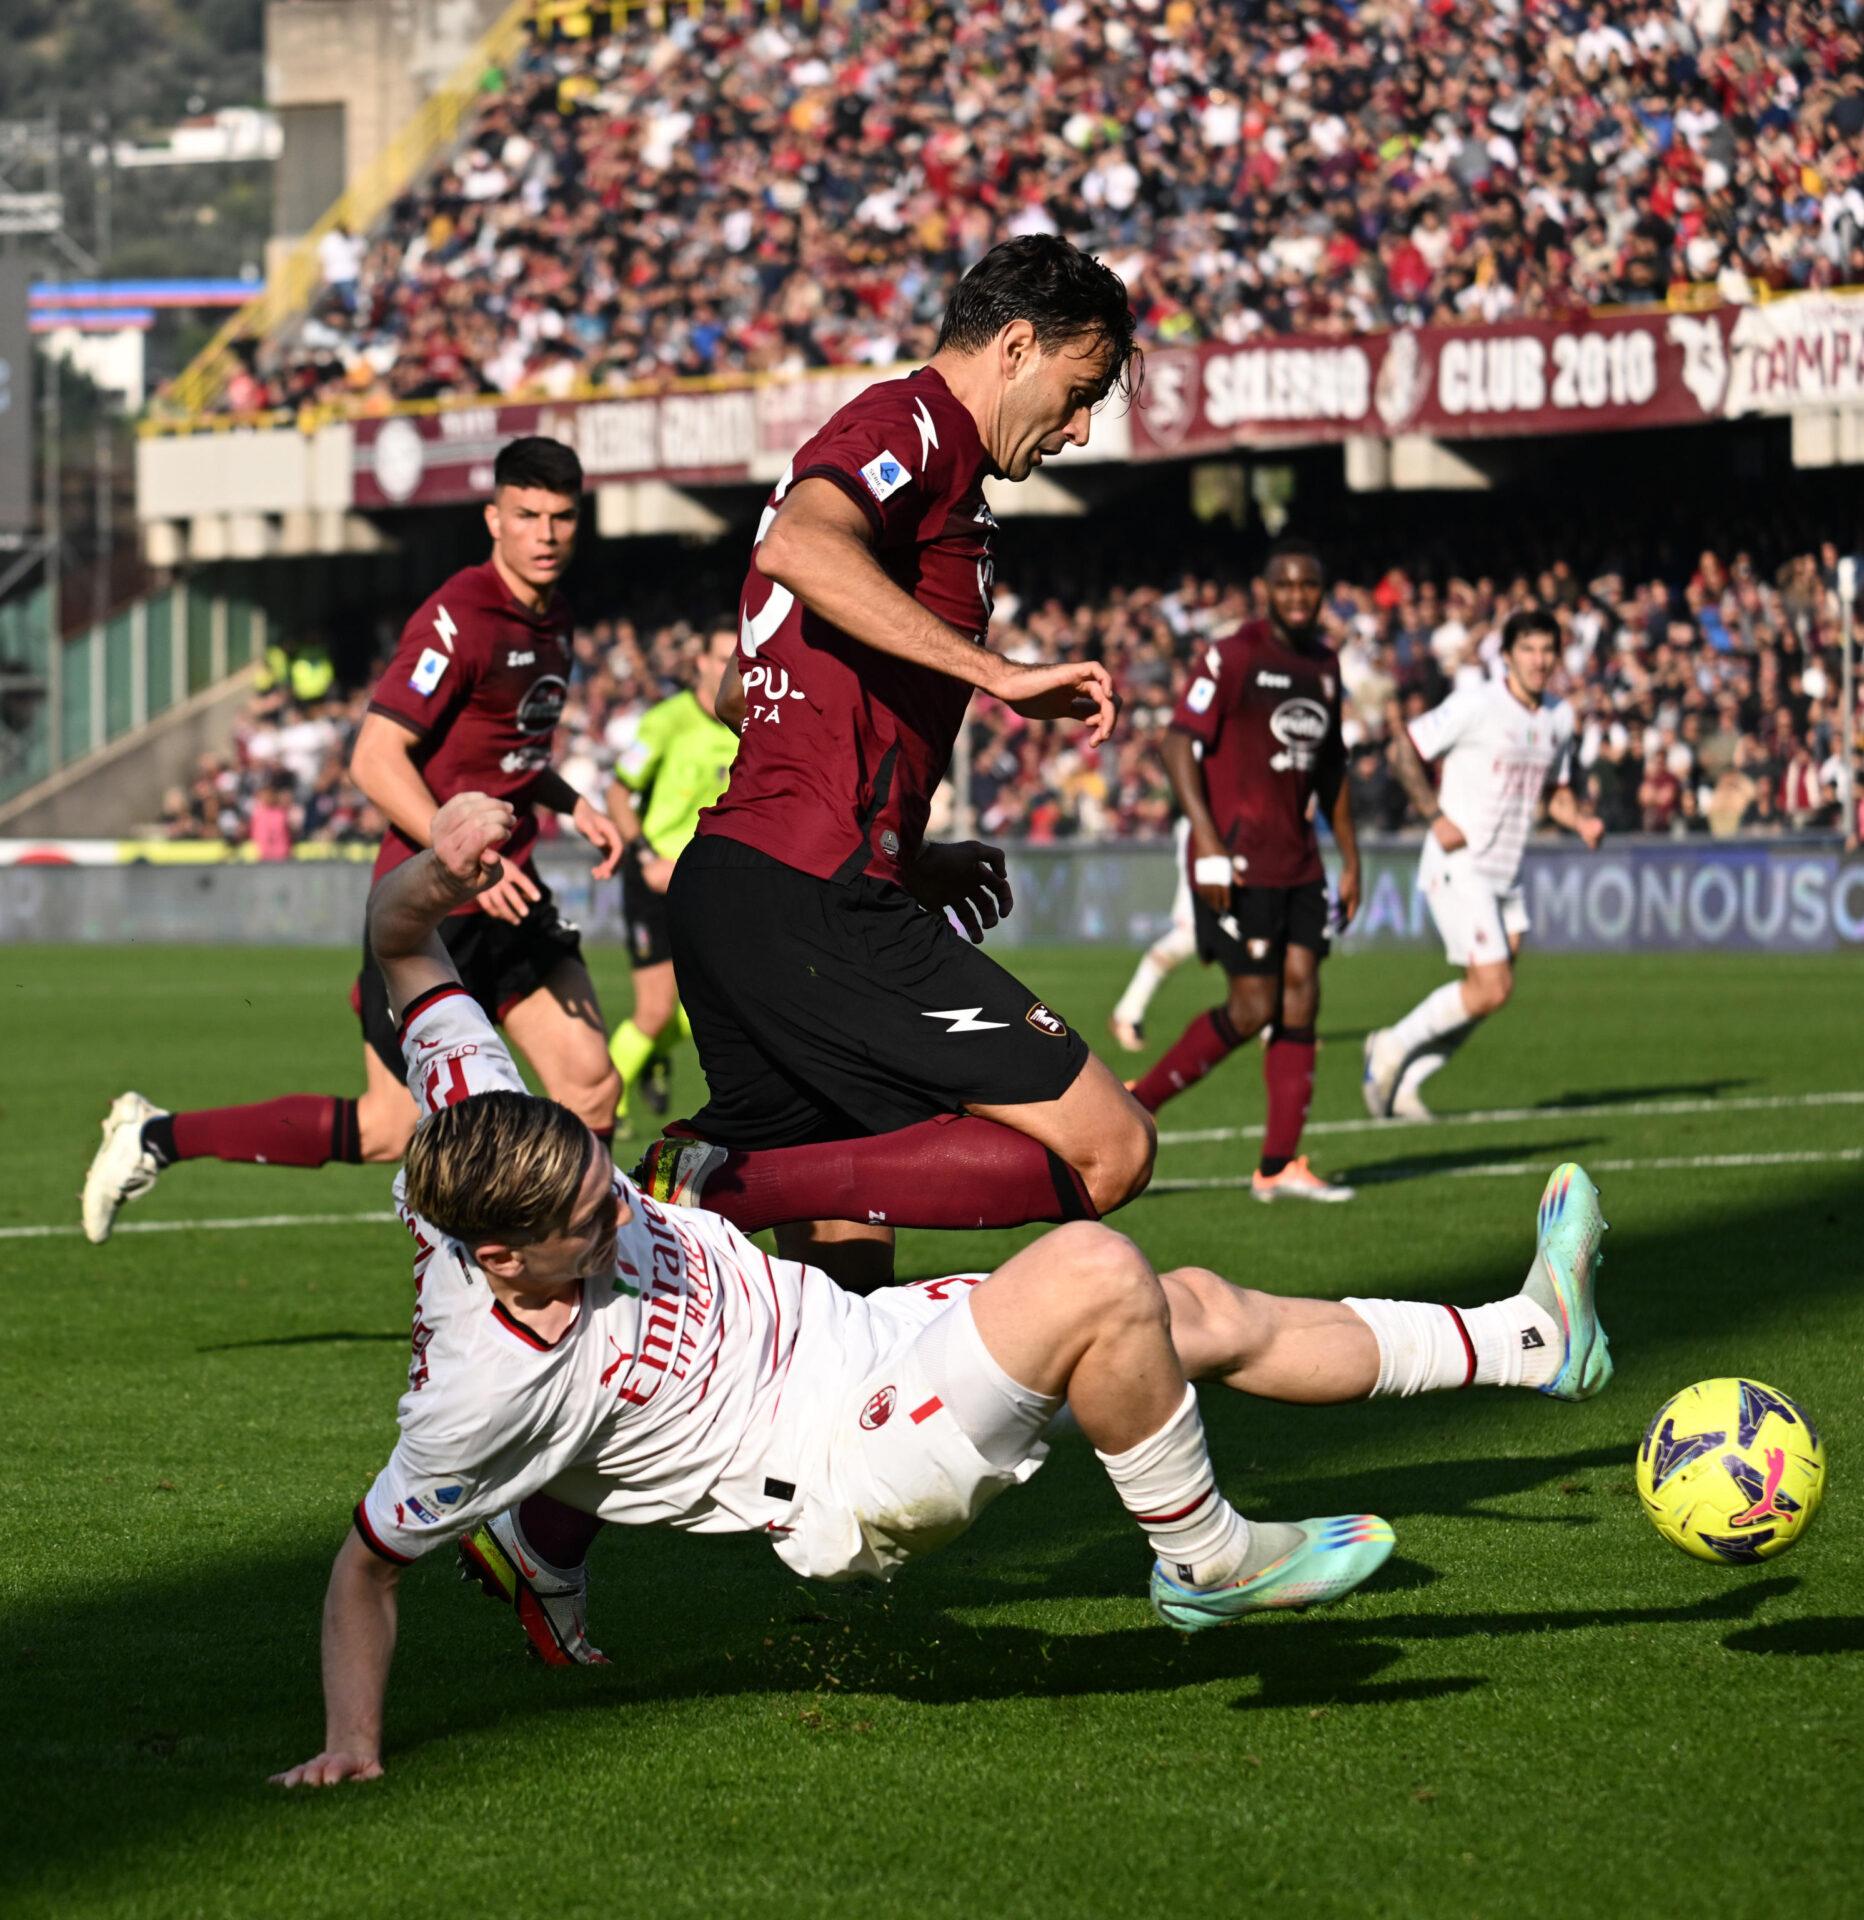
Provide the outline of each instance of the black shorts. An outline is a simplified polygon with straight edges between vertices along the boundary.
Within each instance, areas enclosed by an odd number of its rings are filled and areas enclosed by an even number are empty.
[[[482,912],[451,916],[440,924],[440,937],[466,989],[495,1023],[501,1021],[510,1007],[537,991],[564,960],[581,958],[580,933],[574,924],[561,918],[547,885],[538,879],[543,892],[520,925],[513,925]],[[406,1076],[385,981],[370,952],[365,934],[363,964],[353,997],[367,1043],[398,1080]]]
[[[711,1097],[690,1124],[702,1138],[733,1148],[766,1148],[882,1134],[972,1105],[1026,1104],[1060,1098],[1089,1058],[1086,1042],[1002,967],[897,886],[866,877],[843,883],[818,879],[733,840],[708,835],[692,842],[680,858],[668,896],[676,971]]]
[[[1199,960],[1219,963],[1228,976],[1277,976],[1282,972],[1287,946],[1305,947],[1322,960],[1328,955],[1329,902],[1325,882],[1315,881],[1297,887],[1233,886],[1228,911],[1220,916],[1194,891],[1194,922]]]
[[[622,864],[623,907],[630,961],[634,967],[645,967],[671,961],[672,947],[666,894],[649,888],[641,873],[642,841],[632,842]]]

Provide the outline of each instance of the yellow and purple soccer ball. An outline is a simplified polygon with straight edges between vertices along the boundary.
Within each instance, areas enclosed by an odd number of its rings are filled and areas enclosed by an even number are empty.
[[[1803,1535],[1819,1505],[1825,1477],[1825,1456],[1816,1426],[1800,1405],[1775,1388],[1744,1378],[1719,1378],[1689,1386],[1664,1404],[1647,1428],[1636,1457],[1636,1486],[1648,1515],[1664,1539],[1699,1559],[1728,1564],[1751,1564],[1781,1554]]]

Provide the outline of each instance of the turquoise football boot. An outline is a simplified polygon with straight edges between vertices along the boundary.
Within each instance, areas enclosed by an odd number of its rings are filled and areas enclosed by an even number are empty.
[[[1538,1391],[1568,1401],[1587,1399],[1601,1392],[1613,1377],[1608,1338],[1599,1321],[1595,1301],[1595,1280],[1602,1263],[1601,1239],[1608,1226],[1601,1213],[1599,1192],[1581,1166],[1569,1162],[1556,1167],[1543,1191],[1538,1216],[1539,1243],[1535,1263],[1522,1290],[1560,1326],[1566,1346],[1559,1369]]]
[[[1189,1633],[1220,1626],[1254,1611],[1302,1608],[1334,1602],[1360,1585],[1385,1563],[1396,1544],[1392,1527],[1380,1517],[1361,1514],[1312,1519],[1297,1524],[1304,1537],[1302,1544],[1255,1574],[1215,1589],[1194,1589],[1179,1584],[1155,1561],[1149,1591],[1153,1608],[1167,1625]]]

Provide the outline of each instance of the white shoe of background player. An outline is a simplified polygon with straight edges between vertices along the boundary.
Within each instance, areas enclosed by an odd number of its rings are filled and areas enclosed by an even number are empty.
[[[1401,1084],[1391,1101],[1390,1118],[1413,1122],[1433,1122],[1437,1117],[1424,1101],[1419,1091],[1414,1087],[1408,1087]]]
[[[142,1143],[143,1124],[166,1113],[139,1093],[130,1090],[117,1097],[102,1125],[103,1142],[90,1163],[81,1194],[82,1224],[87,1240],[98,1245],[109,1240],[117,1210],[151,1191],[162,1168],[160,1161]]]
[[[1394,1098],[1405,1062],[1392,1041],[1387,1030],[1379,1029],[1366,1035],[1363,1051],[1362,1093],[1368,1113],[1374,1118],[1388,1118],[1394,1115]]]

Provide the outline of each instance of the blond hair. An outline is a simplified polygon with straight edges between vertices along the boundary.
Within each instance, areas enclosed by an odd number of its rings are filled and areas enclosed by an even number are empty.
[[[404,1188],[407,1206],[447,1235],[471,1247],[489,1242],[516,1247],[548,1238],[568,1227],[589,1161],[592,1138],[585,1123],[556,1102],[515,1091],[495,1089],[433,1112],[419,1124],[406,1157]]]

